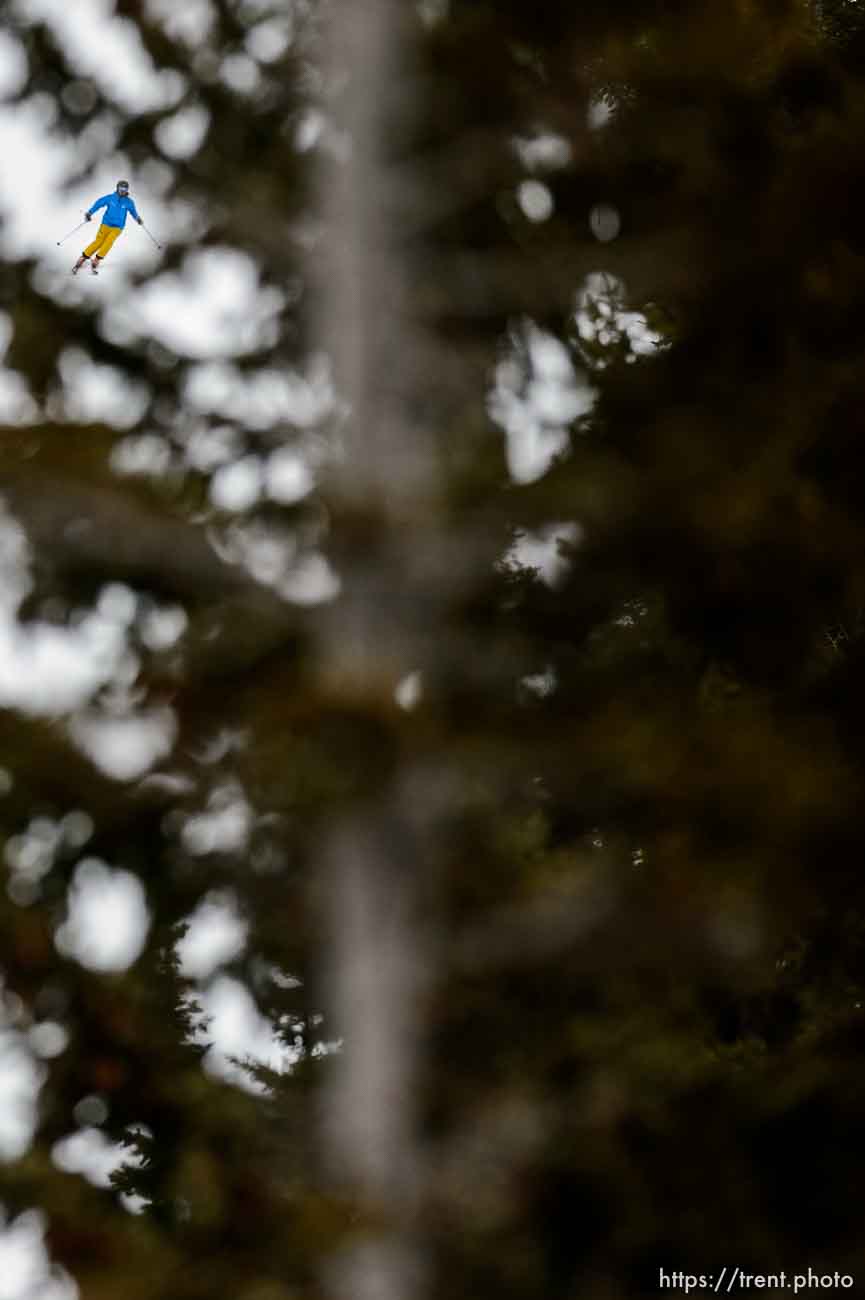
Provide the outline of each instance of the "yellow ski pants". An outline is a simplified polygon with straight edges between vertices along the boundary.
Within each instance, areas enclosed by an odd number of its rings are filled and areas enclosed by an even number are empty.
[[[90,257],[95,253],[101,258],[105,257],[122,231],[121,228],[101,224],[95,238],[92,242],[84,251],[85,256]]]

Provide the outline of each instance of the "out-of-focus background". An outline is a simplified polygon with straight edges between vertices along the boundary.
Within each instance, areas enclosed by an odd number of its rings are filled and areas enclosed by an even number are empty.
[[[709,0],[705,3],[434,0],[4,0],[0,24],[0,1300],[458,1300],[651,1296],[671,1274],[840,1272],[862,1286],[865,925],[863,798],[865,527],[861,360],[865,346],[865,11],[851,0]],[[97,277],[69,272],[96,225],[61,240],[125,177],[147,228],[129,223]]]

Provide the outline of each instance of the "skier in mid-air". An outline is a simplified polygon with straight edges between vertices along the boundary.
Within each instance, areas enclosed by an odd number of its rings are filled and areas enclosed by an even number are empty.
[[[108,253],[125,226],[128,212],[132,215],[139,225],[143,225],[143,221],[137,211],[134,201],[129,193],[129,183],[125,179],[117,182],[115,192],[98,199],[85,214],[86,221],[90,221],[96,211],[104,207],[106,210],[95,239],[91,243],[82,253],[72,270],[75,275],[92,256],[91,269],[94,275],[98,273],[100,263]]]

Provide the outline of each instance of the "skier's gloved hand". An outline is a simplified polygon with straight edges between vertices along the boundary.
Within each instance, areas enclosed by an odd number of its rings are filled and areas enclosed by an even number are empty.
[[[137,218],[137,222],[140,226],[143,225],[143,220],[140,216]]]
[[[92,220],[92,215],[89,211],[85,213],[85,218],[88,222]]]

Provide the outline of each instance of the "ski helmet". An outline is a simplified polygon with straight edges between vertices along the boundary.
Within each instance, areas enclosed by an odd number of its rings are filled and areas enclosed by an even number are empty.
[[[129,191],[129,182],[126,180],[118,180],[116,187],[116,192],[122,196],[128,195]]]

